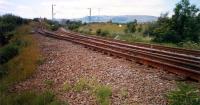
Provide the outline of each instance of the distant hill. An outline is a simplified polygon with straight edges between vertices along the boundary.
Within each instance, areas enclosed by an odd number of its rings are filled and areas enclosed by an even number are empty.
[[[125,23],[129,22],[134,21],[135,18],[138,22],[142,23],[140,22],[149,22],[156,21],[158,17],[145,15],[122,15],[120,16],[92,16],[91,18],[91,22],[107,22],[111,20],[112,20],[113,23]],[[85,23],[89,22],[89,16],[85,16],[87,17],[80,18],[75,20],[81,20],[83,22],[87,22]]]

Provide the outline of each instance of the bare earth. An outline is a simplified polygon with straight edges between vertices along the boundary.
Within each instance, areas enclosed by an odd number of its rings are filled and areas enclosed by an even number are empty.
[[[49,80],[53,81],[52,90],[56,93],[57,97],[65,101],[67,100],[71,105],[96,105],[97,103],[94,95],[93,95],[87,90],[80,92],[75,92],[71,90],[68,93],[62,90],[64,82],[67,82],[72,85],[81,78],[91,79],[95,79],[101,83],[105,85],[109,85],[112,89],[111,104],[114,105],[166,105],[167,101],[165,95],[168,91],[173,90],[176,86],[175,80],[167,80],[161,77],[173,75],[161,70],[151,68],[123,59],[108,56],[101,53],[90,50],[80,45],[74,44],[70,42],[49,38],[39,35],[35,35],[35,38],[37,38],[42,53],[45,60],[43,64],[39,66],[35,74],[30,78],[25,81],[20,83],[13,88],[18,91],[35,89],[36,90],[44,90],[48,88],[44,81]],[[123,89],[127,89],[127,94],[125,98],[121,96]]]

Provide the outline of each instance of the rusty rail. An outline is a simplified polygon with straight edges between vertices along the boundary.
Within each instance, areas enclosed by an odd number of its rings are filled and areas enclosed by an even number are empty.
[[[59,39],[64,40],[70,41],[75,43],[84,45],[85,46],[90,48],[108,53],[112,55],[117,55],[115,56],[123,57],[130,60],[134,60],[141,63],[150,65],[156,67],[164,69],[174,73],[178,74],[198,80],[200,80],[200,65],[199,67],[200,62],[192,59],[193,58],[195,57],[188,57],[191,59],[186,59],[187,57],[183,58],[182,58],[175,56],[171,56],[175,53],[172,53],[172,55],[164,55],[169,53],[170,52],[162,54],[164,53],[159,54],[154,52],[159,52],[159,50],[153,51],[149,50],[135,49],[131,47],[127,47],[126,44],[122,43],[121,47],[119,43],[120,42],[114,43],[109,43],[110,39],[109,41],[100,41],[92,39],[71,33],[65,33],[66,35],[57,34],[47,31],[43,31],[41,30],[37,32],[47,36]]]
[[[108,38],[97,36],[91,36],[94,38],[108,40],[115,42],[117,42],[125,44],[133,45],[143,47],[154,49],[161,50],[165,51],[172,52],[180,54],[190,55],[198,57],[200,57],[200,50],[191,50],[182,48],[172,47],[163,46],[161,45],[151,44],[139,43],[141,42],[130,43],[126,41],[119,40],[115,40],[110,38]],[[80,33],[72,32],[69,33],[73,33],[75,35],[80,35]],[[89,35],[85,35],[83,36],[87,36]],[[66,33],[68,32],[63,32]]]

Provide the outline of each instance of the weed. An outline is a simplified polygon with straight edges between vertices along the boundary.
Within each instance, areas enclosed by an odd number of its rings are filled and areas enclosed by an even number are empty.
[[[127,97],[128,95],[128,90],[125,88],[124,88],[120,91],[121,97]]]
[[[170,105],[199,105],[200,103],[200,97],[199,90],[193,86],[185,83],[178,83],[178,89],[175,90],[168,93],[167,96],[167,97],[169,101]]]
[[[65,91],[69,91],[71,88],[70,84],[67,82],[66,81],[63,85],[63,90]]]
[[[45,84],[50,87],[51,86],[53,85],[53,81],[51,80],[45,80],[44,83]]]
[[[74,88],[73,86],[74,91],[80,92],[86,89],[89,89],[91,87],[87,84],[89,83],[84,79],[80,79],[74,86]]]
[[[101,105],[109,105],[110,103],[110,97],[112,93],[111,89],[109,87],[105,86],[101,86],[96,89],[96,94],[97,100],[100,104]]]

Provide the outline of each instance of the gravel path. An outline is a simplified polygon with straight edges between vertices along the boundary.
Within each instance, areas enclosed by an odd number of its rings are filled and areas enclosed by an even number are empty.
[[[167,104],[165,94],[176,87],[174,80],[168,80],[161,77],[171,76],[173,74],[169,74],[164,71],[152,68],[122,59],[108,56],[88,49],[80,45],[74,44],[70,42],[49,38],[39,35],[34,35],[38,40],[43,56],[46,59],[42,65],[41,64],[35,74],[29,79],[19,84],[14,88],[19,91],[33,89],[40,90],[44,90],[48,88],[47,84],[43,81],[49,80],[53,81],[51,89],[57,94],[57,97],[63,100],[67,100],[71,105],[96,105],[97,103],[95,97],[91,95],[90,91],[75,92],[71,91],[67,92],[62,91],[63,83],[67,82],[72,85],[81,78],[91,79],[94,78],[102,84],[111,86],[112,90],[111,104],[114,105],[163,105]],[[124,97],[122,97],[122,93],[123,89],[127,91],[127,95]]]

